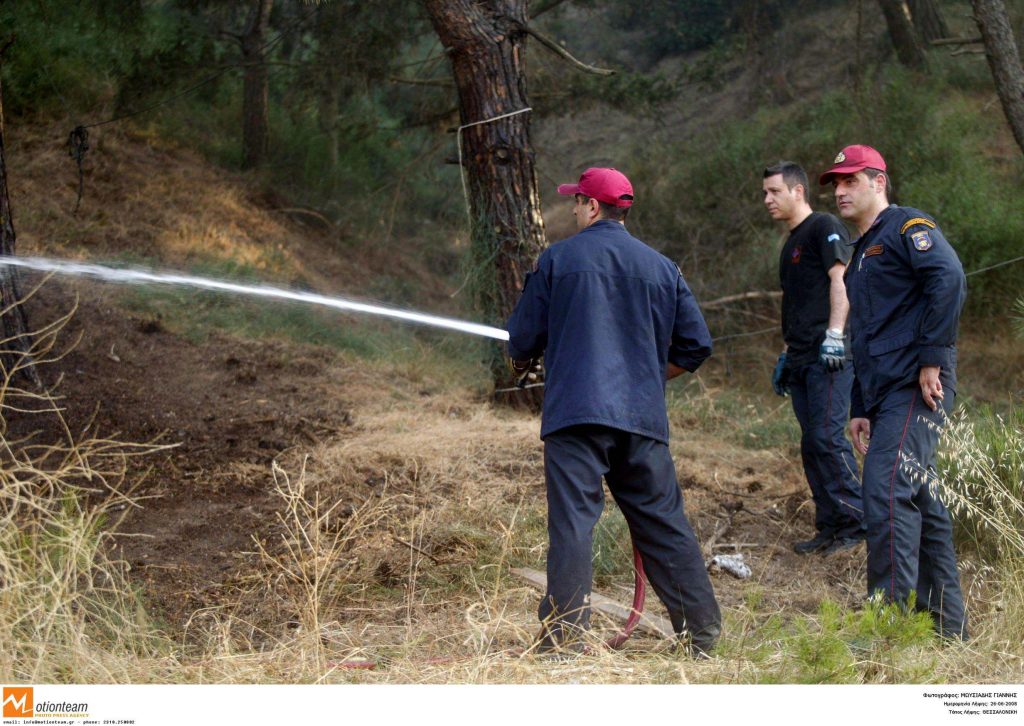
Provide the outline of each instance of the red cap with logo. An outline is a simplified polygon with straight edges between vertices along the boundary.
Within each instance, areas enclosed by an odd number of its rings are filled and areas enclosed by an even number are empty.
[[[886,164],[880,153],[874,148],[864,145],[850,145],[841,150],[834,160],[833,166],[820,175],[819,183],[823,185],[828,183],[833,176],[843,174],[852,174],[865,169],[870,168],[886,171]]]
[[[617,207],[630,207],[633,203],[633,187],[625,175],[613,168],[588,168],[581,176],[577,184],[563,184],[558,187],[558,193],[562,195],[573,195],[580,194]]]

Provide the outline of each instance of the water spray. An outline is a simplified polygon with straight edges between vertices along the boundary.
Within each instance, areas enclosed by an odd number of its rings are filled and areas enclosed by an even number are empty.
[[[413,311],[365,303],[349,299],[265,285],[245,285],[227,281],[168,272],[159,272],[137,268],[116,268],[103,265],[33,257],[20,257],[0,255],[0,265],[68,275],[89,277],[109,282],[125,284],[158,284],[173,285],[266,298],[301,302],[348,312],[381,316],[432,327],[447,329],[502,341],[509,341],[509,334],[505,330],[480,324]]]

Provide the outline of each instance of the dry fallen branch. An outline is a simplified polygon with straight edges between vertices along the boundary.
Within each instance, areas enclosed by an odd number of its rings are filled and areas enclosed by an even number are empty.
[[[616,71],[609,69],[604,69],[589,65],[579,60],[572,55],[563,47],[554,40],[532,27],[526,25],[525,31],[541,43],[546,48],[553,53],[567,61],[574,67],[582,71],[596,75],[609,76],[614,75]]]
[[[706,302],[701,303],[702,309],[707,309],[729,304],[735,302],[756,299],[774,299],[782,297],[782,291],[750,291],[748,292],[725,296]]]
[[[983,40],[981,36],[972,36],[966,37],[943,38],[932,40],[930,44],[934,46],[960,45],[981,43]]]

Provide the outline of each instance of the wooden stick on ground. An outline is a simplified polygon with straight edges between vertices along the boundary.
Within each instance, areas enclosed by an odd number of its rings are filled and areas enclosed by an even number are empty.
[[[670,622],[665,618],[644,612],[641,617],[636,629],[647,634],[665,638],[672,638],[673,629]],[[632,608],[618,603],[606,597],[596,593],[591,593],[591,607],[600,612],[623,621],[627,620],[632,612]],[[546,591],[546,574],[527,568],[512,568],[511,573],[525,580],[541,591]]]

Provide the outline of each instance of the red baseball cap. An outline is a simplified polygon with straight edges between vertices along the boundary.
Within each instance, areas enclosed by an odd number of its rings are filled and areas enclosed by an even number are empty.
[[[829,182],[832,176],[842,174],[851,174],[869,168],[877,169],[881,171],[886,171],[886,164],[880,153],[874,148],[864,145],[851,145],[842,149],[833,161],[833,166],[820,175],[819,183],[823,185]]]
[[[633,203],[633,187],[625,175],[613,168],[588,168],[581,176],[577,184],[563,184],[558,187],[558,193],[562,195],[573,195],[580,194],[617,207],[630,207]]]

